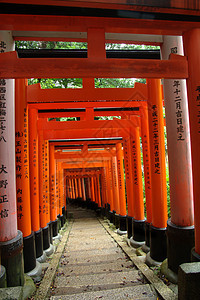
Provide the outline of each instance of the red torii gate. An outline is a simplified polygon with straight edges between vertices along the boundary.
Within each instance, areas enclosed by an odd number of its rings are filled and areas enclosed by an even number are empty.
[[[87,38],[91,41],[91,37],[88,28],[94,25],[100,27],[104,26],[106,32],[134,33],[161,34],[183,34],[185,39],[184,42],[186,53],[188,58],[189,72],[189,78],[187,72],[187,63],[184,58],[182,62],[183,69],[182,76],[176,78],[188,78],[189,104],[190,104],[191,126],[193,162],[195,207],[196,237],[196,242],[195,251],[192,255],[198,259],[199,249],[199,234],[198,230],[199,214],[198,198],[199,192],[199,178],[198,174],[199,158],[198,153],[199,141],[198,108],[196,104],[198,97],[199,75],[197,70],[200,68],[192,68],[193,64],[195,67],[198,61],[199,45],[199,24],[194,17],[194,22],[180,22],[172,20],[167,21],[159,20],[143,20],[143,22],[138,22],[138,19],[118,19],[104,18],[102,23],[102,19],[87,17],[59,17],[59,23],[57,17],[43,16],[35,16],[3,15],[1,19],[1,28],[6,30],[10,29],[15,30],[43,30],[66,31],[66,25],[68,30],[78,31],[81,29],[89,33]],[[27,72],[25,70],[19,69],[19,73],[8,74],[9,78],[21,76]],[[95,64],[91,61],[83,62],[83,66],[92,66]],[[13,54],[6,55],[13,57],[13,62],[17,64],[20,63]],[[176,15],[177,11],[181,16],[181,10],[168,10]],[[157,8],[157,12],[165,13],[166,9]],[[181,72],[172,73],[167,75],[171,78]],[[110,62],[102,64],[103,67],[110,67]],[[10,237],[16,236],[16,231],[13,226],[13,232]],[[179,68],[176,58],[173,62],[175,66]],[[164,63],[170,67],[172,61],[171,61]],[[136,8],[128,6],[128,9],[131,11]],[[194,12],[187,11],[193,18]],[[21,66],[26,65],[26,62],[21,61]],[[143,11],[143,7],[137,8],[138,11]],[[121,61],[119,62],[123,63],[123,68],[128,64]],[[109,71],[104,71],[104,75],[109,73]],[[136,66],[143,66],[142,62]],[[194,43],[198,46],[193,49]],[[118,67],[116,60],[115,64],[115,68]],[[159,67],[160,63],[155,62]],[[199,16],[199,11],[195,13]],[[131,76],[131,72],[126,76]],[[6,56],[2,53],[1,57]],[[42,62],[39,59],[37,63]],[[169,69],[168,73],[173,70]],[[91,51],[90,55],[89,59],[91,59]],[[119,8],[120,6],[114,6]],[[99,32],[102,32],[101,28]]]

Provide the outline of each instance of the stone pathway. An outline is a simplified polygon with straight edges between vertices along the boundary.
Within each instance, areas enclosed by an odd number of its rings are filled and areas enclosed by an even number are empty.
[[[94,212],[79,208],[70,208],[70,212],[73,213],[74,220],[67,244],[61,258],[54,283],[54,290],[51,294],[51,300],[96,299],[135,299],[139,300],[146,299],[159,299],[151,285],[146,283],[136,268],[113,239],[107,232],[98,220]]]

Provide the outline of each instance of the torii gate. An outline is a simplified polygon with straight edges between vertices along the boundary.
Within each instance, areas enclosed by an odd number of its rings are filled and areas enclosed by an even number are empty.
[[[199,70],[198,66],[199,44],[199,26],[198,19],[191,10],[190,13],[192,22],[182,22],[174,21],[173,15],[174,13],[176,18],[177,9],[172,9],[173,14],[169,16],[169,21],[162,21],[162,13],[164,17],[167,9],[157,8],[153,13],[156,17],[152,20],[143,20],[142,24],[138,20],[133,11],[136,7],[125,6],[120,3],[113,7],[120,9],[125,8],[131,11],[132,18],[104,18],[102,23],[100,18],[66,16],[59,17],[59,24],[56,17],[48,16],[25,16],[14,15],[10,16],[5,14],[1,19],[1,28],[4,30],[22,30],[26,31],[30,30],[59,31],[65,31],[66,27],[70,31],[79,31],[88,32],[89,57],[87,61],[75,59],[71,61],[65,59],[53,61],[57,63],[57,68],[54,73],[51,71],[51,76],[55,77],[59,74],[65,76],[77,75],[77,62],[82,68],[79,73],[86,77],[104,76],[109,77],[117,76],[124,77],[124,73],[128,77],[134,77],[179,78],[187,78],[189,96],[189,100],[192,144],[194,185],[195,213],[196,232],[194,257],[199,260],[200,249],[199,220],[199,207],[198,203],[199,195],[199,178],[198,174],[199,158],[198,151],[199,145],[198,104]],[[179,60],[172,55],[172,59],[164,61],[153,61],[151,62],[123,60],[118,61],[106,60],[103,54],[104,32],[125,33],[132,33],[160,34],[160,32],[165,35],[184,35],[184,45],[188,60],[184,57]],[[30,59],[26,61],[23,59],[17,59],[15,54],[10,54],[2,53],[0,58],[2,69],[1,78],[25,78],[30,76],[43,77],[48,76],[49,70],[55,66],[50,59],[38,60]],[[16,227],[16,217],[11,220],[8,214],[9,210],[5,206],[5,200],[1,205],[1,219],[10,219],[12,231],[6,238],[10,241],[17,236]],[[14,139],[13,135],[9,131],[9,136],[1,135],[1,142],[5,139],[8,143],[10,149]],[[8,161],[6,160],[1,163],[3,176],[4,181],[7,173]],[[176,224],[180,227],[190,227],[191,223],[191,217],[189,216],[186,222]],[[6,35],[3,39],[1,46],[2,51],[10,44]],[[63,66],[71,68],[67,75],[63,70]],[[13,174],[14,164],[9,168],[9,174]],[[7,154],[8,150],[3,143],[2,150]],[[2,235],[1,241],[5,242],[5,231]],[[147,17],[145,13],[139,14],[140,18]],[[137,7],[137,11],[143,11],[143,7]],[[15,33],[15,36],[21,36],[23,32]],[[173,220],[177,220],[176,214],[172,214]],[[178,87],[175,91],[179,97],[180,95]],[[159,20],[158,16],[158,12],[162,12]],[[180,7],[175,1],[175,7]],[[37,66],[37,71],[31,72]],[[96,29],[89,30],[95,25]],[[91,72],[88,71],[88,67],[92,68]],[[165,72],[160,68],[166,67]],[[32,70],[28,69],[32,63]],[[5,88],[3,80],[1,85]],[[8,119],[3,123],[7,125]],[[32,36],[38,36],[34,32]],[[92,39],[94,42],[94,48],[92,45]],[[146,69],[146,73],[140,71]],[[194,50],[193,44],[197,45]],[[185,8],[196,8],[193,6]],[[9,197],[10,204],[12,197]],[[6,61],[6,57],[11,59]],[[187,67],[189,67],[189,77]],[[13,90],[11,85],[9,90]],[[2,90],[3,95],[7,95]],[[188,215],[186,210],[184,215]],[[186,7],[182,4],[181,8]],[[180,15],[184,12],[179,11]],[[11,103],[11,112],[13,107]],[[100,4],[96,4],[98,8]],[[189,139],[185,136],[185,140]],[[48,31],[48,36],[51,36]]]

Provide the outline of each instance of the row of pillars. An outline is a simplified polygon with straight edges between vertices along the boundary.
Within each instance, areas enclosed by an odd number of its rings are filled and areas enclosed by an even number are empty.
[[[0,283],[1,287],[10,286],[18,286],[24,284],[24,273],[34,277],[40,276],[42,271],[41,262],[45,261],[46,257],[52,254],[54,250],[53,244],[53,240],[59,238],[59,230],[64,225],[66,218],[66,214],[65,199],[62,178],[62,171],[59,164],[55,165],[54,154],[49,147],[49,142],[42,139],[42,135],[37,130],[37,110],[28,111],[26,99],[26,86],[27,82],[23,79],[11,80],[13,79],[5,80],[0,79],[0,86],[0,177],[0,248],[1,252],[0,271]],[[9,33],[3,32],[1,36],[2,42],[2,51],[6,51],[13,50],[13,42]]]
[[[154,79],[148,80],[149,100],[148,111],[141,112],[145,115],[144,121],[148,119],[149,130],[141,133],[147,141],[143,143],[143,154],[145,170],[146,211],[147,209],[146,231],[150,230],[150,243],[148,244],[148,233],[146,240],[146,247],[150,246],[150,257],[156,261],[161,262],[166,256],[165,247],[167,227],[168,259],[168,266],[177,273],[177,267],[185,258],[189,259],[190,247],[193,243],[194,226],[193,215],[193,196],[194,194],[195,230],[195,248],[192,253],[193,259],[199,260],[200,251],[199,200],[199,156],[198,152],[199,140],[199,69],[195,67],[198,60],[200,45],[200,37],[199,30],[194,30],[184,36],[185,51],[188,58],[189,76],[187,82],[188,98],[186,90],[186,82],[182,80],[164,80],[164,85],[170,181],[171,220],[167,220],[167,205],[163,111],[160,80]],[[16,79],[16,126],[14,122],[14,80],[5,80],[1,79],[0,84],[0,126],[0,174],[1,178],[0,193],[0,232],[1,264],[6,266],[6,270],[14,268],[23,269],[21,260],[15,257],[22,255],[22,231],[25,247],[25,240],[31,240],[34,232],[35,240],[41,240],[40,229],[48,227],[50,222],[57,225],[57,216],[61,214],[61,208],[64,209],[64,201],[58,200],[55,191],[56,178],[50,170],[50,186],[48,190],[48,177],[44,158],[47,152],[45,142],[41,140],[40,146],[44,155],[43,160],[37,152],[38,146],[38,134],[36,127],[37,116],[34,110],[29,114],[29,123],[25,101],[24,82]],[[137,127],[134,137],[138,137],[136,141],[124,140],[124,154],[127,188],[128,216],[132,218],[135,229],[144,223],[144,211],[141,190],[141,168],[139,168],[138,161],[140,152],[136,150],[139,144],[139,130]],[[117,159],[119,202],[119,214],[123,217],[127,215],[124,192],[124,184],[122,172],[122,159]],[[182,48],[181,38],[171,37],[165,37],[162,49],[162,56],[165,60],[172,51],[181,54]],[[13,43],[10,33],[1,31],[1,51],[8,51],[13,50]],[[21,276],[17,282],[15,276],[7,274],[8,285],[21,285],[23,280]],[[111,213],[117,208],[108,199]],[[191,169],[190,131],[191,131],[192,159],[193,164]],[[190,130],[187,105],[187,97],[189,101]],[[121,145],[117,145],[117,153],[122,151]],[[128,173],[130,163],[132,164],[133,171]],[[48,203],[49,192],[54,195]],[[133,229],[133,241],[137,240]],[[50,168],[55,165],[55,161],[50,164]],[[133,184],[138,188],[132,191]],[[192,48],[195,43],[196,49]],[[62,189],[61,185],[58,190]]]

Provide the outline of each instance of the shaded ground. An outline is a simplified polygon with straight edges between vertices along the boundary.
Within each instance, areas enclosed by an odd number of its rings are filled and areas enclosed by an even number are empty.
[[[105,229],[96,217],[95,213],[81,208],[71,207],[69,209],[73,215],[74,222],[70,231],[68,241],[65,246],[65,248],[60,260],[52,290],[50,300],[67,299],[136,299],[140,300],[144,299],[159,299],[152,285],[148,284],[141,272],[134,266],[132,262],[122,250],[116,242]]]

